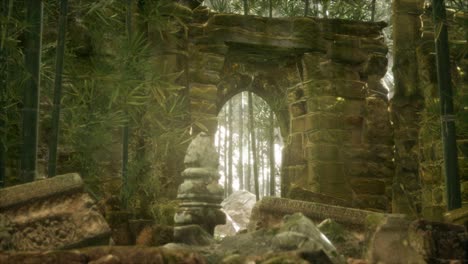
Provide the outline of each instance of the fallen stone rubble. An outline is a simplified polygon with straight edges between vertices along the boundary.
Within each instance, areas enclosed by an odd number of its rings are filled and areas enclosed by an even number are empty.
[[[171,235],[173,227],[158,227],[150,221],[139,221],[141,233],[137,239],[142,246],[120,246],[117,240],[116,246],[109,246],[109,235],[119,229],[110,229],[105,220],[95,207],[94,201],[83,191],[81,178],[76,174],[68,174],[28,184],[2,189],[0,203],[0,263],[26,263],[30,264],[67,263],[111,264],[138,263],[221,263],[229,264],[246,263],[317,263],[334,264],[349,263],[356,264],[379,263],[466,263],[467,234],[464,225],[409,219],[406,215],[386,214],[320,203],[272,197],[267,197],[256,203],[251,214],[249,223],[236,233],[217,240],[205,231],[203,243],[192,233],[194,239],[188,244],[177,243]],[[169,243],[161,246],[159,236]],[[463,222],[457,213],[457,223]],[[30,238],[26,244],[24,237]]]

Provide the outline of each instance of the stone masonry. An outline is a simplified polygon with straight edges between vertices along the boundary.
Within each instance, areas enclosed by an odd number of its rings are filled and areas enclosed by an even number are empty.
[[[421,113],[421,127],[418,134],[419,148],[419,174],[421,185],[421,213],[425,218],[439,221],[443,221],[443,214],[446,210],[445,178],[443,156],[443,146],[441,138],[439,93],[437,83],[435,60],[434,28],[431,9],[427,7],[421,17],[421,41],[418,46],[419,86],[424,99],[424,109]],[[459,175],[461,180],[462,201],[466,203],[468,199],[468,129],[466,121],[468,116],[468,90],[466,72],[467,58],[460,55],[464,50],[462,39],[466,39],[466,26],[468,22],[468,18],[461,12],[456,13],[449,10],[447,14],[450,48],[452,63],[452,84],[454,93],[455,119],[457,138]],[[457,68],[465,71],[464,77]]]
[[[194,10],[193,21],[189,28],[188,46],[189,90],[192,119],[203,124],[208,129],[208,133],[215,133],[217,113],[224,103],[237,93],[249,90],[263,98],[272,108],[278,118],[285,145],[283,156],[282,181],[282,194],[287,194],[290,187],[299,186],[311,191],[349,200],[355,207],[377,209],[385,211],[390,209],[391,189],[394,174],[393,153],[393,134],[389,118],[387,92],[380,83],[387,66],[387,49],[381,32],[385,24],[304,17],[286,18],[271,18],[212,13],[208,8],[200,7]]]

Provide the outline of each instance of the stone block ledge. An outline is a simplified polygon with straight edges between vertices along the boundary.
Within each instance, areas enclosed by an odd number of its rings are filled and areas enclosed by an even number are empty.
[[[386,217],[386,214],[369,211],[343,207],[319,203],[313,202],[309,202],[273,197],[266,197],[257,203],[252,211],[252,216],[248,228],[251,231],[263,227],[269,227],[274,226],[276,222],[281,220],[284,215],[293,214],[297,212],[301,212],[307,217],[315,222],[319,222],[325,219],[330,218],[341,224],[342,224],[353,229],[364,231],[368,223],[368,219],[373,218],[381,219]]]
[[[46,179],[32,182],[10,187],[4,189],[0,189],[0,210],[2,211],[12,207],[16,207],[31,201],[36,201],[50,197],[83,190],[84,184],[80,176],[76,173],[71,173],[69,174],[61,175]]]

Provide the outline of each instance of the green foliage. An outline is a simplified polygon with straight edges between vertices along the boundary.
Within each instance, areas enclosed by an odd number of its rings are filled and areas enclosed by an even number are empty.
[[[186,114],[183,110],[186,102],[180,94],[181,87],[174,84],[180,73],[172,73],[161,63],[156,65],[153,61],[157,59],[150,51],[148,41],[145,35],[136,31],[131,40],[125,35],[124,22],[125,11],[121,4],[110,1],[91,2],[82,23],[88,31],[93,43],[93,57],[81,67],[71,64],[70,75],[74,76],[64,97],[64,115],[63,136],[76,152],[73,161],[77,163],[85,180],[97,187],[100,178],[105,174],[118,175],[119,151],[120,130],[123,125],[128,123],[131,129],[129,171],[129,185],[121,197],[129,200],[135,214],[147,214],[149,204],[158,197],[170,195],[163,189],[169,181],[164,178],[173,175],[167,175],[165,163],[174,152],[169,152],[167,144],[179,145],[180,140],[187,136]],[[153,23],[159,17],[149,17],[169,14],[167,10],[163,12],[154,12],[144,18]],[[165,29],[166,17],[161,17],[161,32]],[[104,191],[98,189],[94,190],[98,195]],[[156,150],[157,156],[148,154]],[[167,5],[157,7],[167,8]],[[103,33],[109,31],[109,35]],[[149,160],[157,164],[152,164]]]
[[[86,184],[86,188],[98,198],[119,195],[121,186],[120,174],[121,150],[121,129],[127,122],[130,126],[129,188],[122,195],[128,199],[135,217],[148,217],[161,218],[160,223],[170,223],[169,219],[162,219],[162,215],[172,209],[171,205],[156,210],[154,205],[174,198],[181,166],[180,162],[190,137],[187,104],[182,87],[177,84],[182,72],[175,72],[170,60],[160,54],[167,54],[167,47],[175,47],[179,44],[174,36],[177,32],[185,32],[185,22],[191,15],[191,10],[171,1],[145,1],[148,6],[133,15],[136,19],[134,34],[128,39],[125,28],[125,2],[108,0],[70,2],[63,79],[62,107],[60,125],[58,174],[72,171],[80,173]],[[11,16],[8,20],[8,33],[2,36],[2,41],[9,51],[8,63],[9,67],[6,114],[0,117],[8,124],[6,129],[10,176],[7,180],[8,185],[15,184],[18,165],[20,127],[21,91],[27,76],[24,69],[21,37],[26,27],[23,21],[24,7],[15,1]],[[51,105],[53,94],[55,55],[58,13],[58,2],[46,2],[45,6],[41,79],[40,147],[39,159],[44,161],[47,154],[46,147],[51,115]],[[154,41],[148,26],[160,36],[150,49],[149,41]],[[2,16],[0,20],[3,24],[7,19]]]
[[[173,217],[178,207],[178,201],[174,200],[171,200],[163,199],[161,200],[156,200],[152,203],[150,208],[151,212],[150,212],[153,219],[155,219],[155,222],[161,225],[173,225],[174,221]]]
[[[369,21],[371,16],[371,1],[367,0],[310,0],[311,4],[309,14],[316,17],[322,17],[346,19],[354,20]],[[272,0],[273,13],[273,17],[285,17],[304,16],[305,12],[305,0]],[[210,0],[205,2],[207,6],[218,12],[243,14],[243,0]],[[269,16],[269,10],[270,0],[249,0],[249,13],[255,15],[263,16],[265,17]],[[376,20],[388,20],[391,1],[378,0],[376,3]]]
[[[27,26],[24,20],[24,9],[23,2],[19,3],[13,1],[9,1],[1,4],[8,4],[7,13],[0,13],[1,35],[1,47],[7,54],[5,65],[2,65],[2,71],[7,70],[2,73],[5,78],[5,86],[1,88],[1,107],[4,108],[0,112],[0,118],[3,122],[4,126],[0,128],[1,135],[0,140],[7,152],[5,161],[7,169],[6,185],[16,184],[18,180],[16,176],[19,172],[19,162],[21,143],[20,138],[21,116],[20,112],[21,108],[22,95],[22,91],[28,78],[28,75],[25,70],[23,48],[23,43],[19,40]]]

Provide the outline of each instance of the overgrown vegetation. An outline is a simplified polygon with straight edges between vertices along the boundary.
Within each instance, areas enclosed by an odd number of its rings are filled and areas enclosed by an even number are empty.
[[[309,9],[306,15],[327,18],[335,18],[356,20],[367,21],[371,20],[373,9],[375,12],[375,20],[387,20],[388,14],[387,10],[390,9],[391,1],[385,1],[379,0],[375,1],[375,6],[372,1],[366,0],[356,0],[352,1],[340,0],[312,0],[308,1],[302,0],[248,0],[249,14],[264,16],[269,16],[270,4],[272,7],[272,13],[273,17],[305,16],[306,2],[309,2]],[[205,3],[216,11],[231,13],[243,14],[243,0],[210,0]]]
[[[148,217],[161,218],[167,201],[175,194],[183,156],[189,136],[190,125],[182,86],[178,85],[182,73],[174,70],[175,55],[169,58],[161,56],[165,48],[178,45],[170,35],[185,31],[184,21],[190,13],[186,8],[169,1],[145,1],[149,8],[141,9],[135,0],[132,12],[134,21],[132,38],[127,37],[125,25],[126,6],[122,1],[102,0],[70,2],[63,79],[62,109],[60,121],[58,164],[57,173],[78,172],[83,178],[89,191],[97,197],[119,196],[127,199],[135,217]],[[7,147],[7,174],[6,185],[18,184],[20,146],[21,96],[26,74],[23,61],[24,33],[29,29],[24,20],[24,7],[21,2],[10,1],[11,12],[0,19],[9,31],[2,30],[2,41],[8,51],[8,75],[4,109],[1,119],[5,121],[5,140],[1,142]],[[47,145],[51,119],[54,78],[56,38],[59,8],[57,2],[45,2],[41,78],[39,149],[38,153],[39,175],[44,177],[48,152]],[[121,167],[121,129],[126,124],[130,126],[128,186],[122,194]],[[164,201],[161,209],[154,208],[158,201]]]

